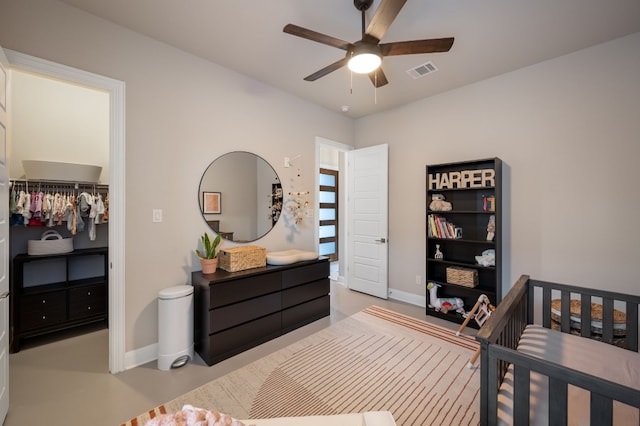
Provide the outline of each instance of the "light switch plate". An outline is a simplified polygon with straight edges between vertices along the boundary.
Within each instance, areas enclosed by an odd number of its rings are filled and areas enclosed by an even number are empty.
[[[162,209],[153,209],[152,214],[152,222],[157,223],[162,222],[163,218],[163,216],[162,218],[163,213]]]

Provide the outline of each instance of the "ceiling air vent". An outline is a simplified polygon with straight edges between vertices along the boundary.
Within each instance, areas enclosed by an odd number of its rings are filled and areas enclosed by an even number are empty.
[[[407,73],[415,79],[420,78],[428,74],[438,71],[438,69],[433,62],[430,61],[411,69],[407,70]]]

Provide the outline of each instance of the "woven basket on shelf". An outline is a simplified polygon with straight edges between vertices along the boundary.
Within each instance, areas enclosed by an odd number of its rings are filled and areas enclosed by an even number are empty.
[[[41,236],[41,240],[27,240],[27,251],[28,255],[43,255],[60,254],[72,252],[74,250],[73,245],[73,238],[63,238],[56,230],[46,230]]]
[[[235,272],[253,268],[265,266],[266,264],[266,249],[262,247],[250,245],[248,246],[241,246],[225,249],[221,249],[218,255],[218,267],[229,272]]]
[[[477,270],[455,266],[451,266],[446,268],[447,283],[460,285],[467,287],[474,287],[478,285],[478,275]]]

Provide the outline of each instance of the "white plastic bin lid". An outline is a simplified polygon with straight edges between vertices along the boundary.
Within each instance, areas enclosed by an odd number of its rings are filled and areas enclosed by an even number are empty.
[[[194,290],[193,286],[189,285],[178,285],[180,286],[175,286],[164,289],[159,292],[159,299],[174,299],[186,296],[192,294]]]

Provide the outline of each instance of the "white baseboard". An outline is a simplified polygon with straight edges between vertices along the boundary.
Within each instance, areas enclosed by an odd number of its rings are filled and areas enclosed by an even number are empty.
[[[389,288],[388,295],[390,299],[396,300],[418,306],[426,308],[426,297],[422,295],[415,294],[391,288]]]
[[[158,343],[154,343],[145,347],[125,353],[124,368],[126,370],[157,360]],[[421,307],[426,307],[426,300],[425,296],[411,293],[395,289],[389,288],[389,298]],[[337,282],[345,286],[345,282],[343,276],[339,276]]]
[[[127,370],[148,363],[157,359],[158,348],[158,344],[155,343],[133,351],[126,352],[124,366],[125,370]]]

